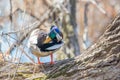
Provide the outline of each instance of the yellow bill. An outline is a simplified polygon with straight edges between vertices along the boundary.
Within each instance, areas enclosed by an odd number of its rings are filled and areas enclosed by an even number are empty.
[[[49,43],[52,39],[48,36],[44,42],[45,43]]]

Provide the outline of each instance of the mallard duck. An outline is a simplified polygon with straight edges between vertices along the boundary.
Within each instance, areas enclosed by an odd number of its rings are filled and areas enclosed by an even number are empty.
[[[36,29],[31,32],[33,33],[31,33],[29,38],[28,41],[28,46],[30,49],[33,55],[34,54],[36,57],[37,55],[38,63],[38,64],[42,64],[42,61],[41,63],[39,58],[42,57],[50,55],[51,60],[50,64],[54,64],[53,59],[53,53],[62,47],[64,43],[63,40],[63,34],[62,33],[57,26],[51,26],[50,30],[47,34],[46,30],[43,29],[39,30],[41,29]]]

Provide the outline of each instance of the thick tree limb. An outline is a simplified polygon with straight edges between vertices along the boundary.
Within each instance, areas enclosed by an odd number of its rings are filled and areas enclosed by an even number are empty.
[[[95,80],[93,79],[100,80],[108,79],[111,80],[115,80],[120,79],[120,46],[120,14],[119,14],[112,23],[108,26],[106,31],[105,32],[96,43],[87,50],[82,54],[74,59],[70,60],[63,64],[59,64],[57,67],[57,64],[48,71],[47,79],[48,78],[56,80],[61,80],[59,79],[68,80]]]

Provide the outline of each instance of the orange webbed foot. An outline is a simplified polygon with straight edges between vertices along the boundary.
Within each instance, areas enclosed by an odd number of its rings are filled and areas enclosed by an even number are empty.
[[[50,54],[51,62],[50,63],[51,65],[54,64],[53,58],[53,54],[52,53]]]
[[[41,63],[38,56],[37,60],[38,58],[38,64],[44,64],[42,61]]]
[[[45,64],[42,62],[38,61],[38,64]]]
[[[53,61],[49,63],[52,65],[55,63]]]

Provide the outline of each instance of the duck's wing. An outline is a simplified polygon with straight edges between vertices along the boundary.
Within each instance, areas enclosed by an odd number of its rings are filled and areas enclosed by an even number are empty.
[[[44,52],[55,51],[61,48],[64,44],[64,42],[62,41],[58,43],[50,42],[52,43],[43,44],[40,49],[40,50]]]
[[[64,42],[62,40],[61,42],[54,45],[47,48],[45,49],[48,50],[56,50],[60,48],[64,45]]]
[[[47,34],[44,30],[36,29],[35,30],[34,29],[30,35],[29,39],[28,40],[28,46],[30,49],[30,46],[39,44],[40,45],[43,43],[46,38]]]

